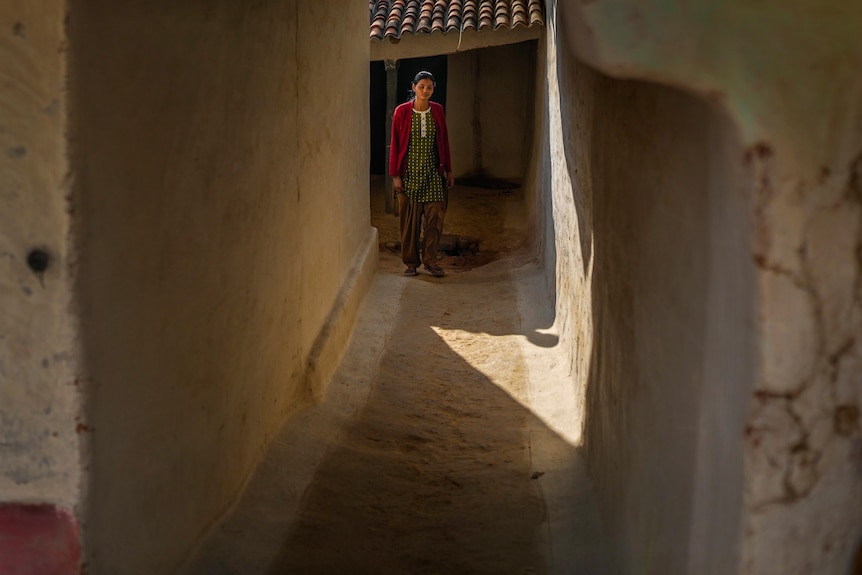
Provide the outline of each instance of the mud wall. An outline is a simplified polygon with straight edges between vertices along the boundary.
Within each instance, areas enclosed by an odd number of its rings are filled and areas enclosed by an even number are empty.
[[[530,147],[536,43],[531,41],[461,52],[448,56],[447,118],[456,177],[464,175],[485,175],[499,178],[521,180],[524,176]]]
[[[274,431],[299,407],[312,400],[334,365],[364,285],[373,272],[377,243],[368,224],[368,97],[367,6],[330,1],[250,3],[239,0],[176,2],[73,0],[71,6],[74,192],[80,231],[80,283],[89,402],[87,426],[92,432],[92,477],[87,523],[89,568],[96,573],[170,573],[235,499]]]
[[[0,3],[0,572],[16,572],[27,560],[39,561],[44,569],[66,569],[77,560],[65,552],[77,547],[77,520],[81,495],[80,389],[76,380],[80,366],[78,331],[73,303],[74,255],[69,242],[71,216],[68,207],[69,188],[66,131],[65,55],[64,2],[49,0],[7,0]],[[61,538],[61,531],[69,537],[70,545],[58,558],[50,538]]]
[[[575,60],[552,12],[539,72],[538,138],[530,174],[537,227],[544,230],[542,247],[551,297],[556,297],[556,328],[569,355],[573,390],[584,406],[583,441],[590,472],[600,503],[613,573],[737,573],[743,494],[743,430],[754,374],[753,336],[754,265],[749,255],[753,174],[734,126],[718,108],[683,92],[643,82],[614,80]]]
[[[728,432],[744,436],[741,563],[735,572],[766,574],[848,573],[862,538],[862,516],[857,505],[862,498],[860,402],[862,398],[862,307],[859,296],[862,215],[859,184],[862,149],[862,45],[854,17],[860,6],[831,1],[816,6],[799,3],[789,18],[786,3],[771,0],[754,6],[744,0],[671,2],[645,10],[641,3],[628,0],[604,0],[591,4],[561,3],[567,35],[577,56],[607,74],[679,86],[722,107],[736,125],[755,182],[748,213],[751,242],[743,258],[755,262],[753,329],[736,329],[736,337],[753,334],[754,380],[743,422],[728,419]],[[709,458],[725,451],[697,452],[700,470]],[[729,240],[725,229],[715,228],[715,243]],[[709,290],[721,298],[716,279],[710,278]],[[733,381],[716,367],[712,377]],[[710,515],[694,514],[705,525]]]
[[[590,473],[598,491],[610,539],[619,545],[620,572],[679,573],[735,573],[742,488],[742,429],[753,377],[752,337],[753,263],[745,256],[749,230],[744,219],[751,190],[733,180],[744,158],[733,131],[711,107],[683,93],[654,85],[597,78],[595,82],[591,142],[579,147],[592,161],[589,179],[574,179],[591,191],[592,271],[591,284],[592,348],[586,373],[584,442]],[[706,545],[715,560],[688,554],[688,545]],[[695,521],[709,531],[695,536]],[[714,467],[698,470],[700,460]]]

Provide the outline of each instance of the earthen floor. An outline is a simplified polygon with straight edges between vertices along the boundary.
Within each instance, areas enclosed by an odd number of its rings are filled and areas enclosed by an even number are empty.
[[[321,403],[298,414],[279,436],[236,509],[209,540],[188,572],[208,575],[249,573],[452,574],[601,573],[599,527],[577,449],[577,414],[565,413],[578,407],[559,400],[567,393],[545,393],[542,388],[568,386],[555,344],[552,303],[543,294],[538,266],[521,247],[526,231],[519,191],[460,187],[453,191],[446,227],[448,235],[481,239],[478,252],[446,256],[441,263],[449,274],[444,278],[401,276],[403,266],[396,254],[397,218],[383,213],[382,181],[372,181],[373,222],[381,237],[380,269],[341,365]]]

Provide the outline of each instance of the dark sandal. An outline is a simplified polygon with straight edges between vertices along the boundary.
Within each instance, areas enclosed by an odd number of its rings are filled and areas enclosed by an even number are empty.
[[[409,277],[413,277],[417,275],[417,271],[415,267],[407,267],[403,273],[404,276]]]
[[[423,266],[432,276],[437,277],[443,277],[445,274],[444,270],[440,267],[435,265],[427,265],[427,264]]]

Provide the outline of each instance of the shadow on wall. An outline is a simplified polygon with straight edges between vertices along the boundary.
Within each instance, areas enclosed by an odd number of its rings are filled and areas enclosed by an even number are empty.
[[[735,127],[718,110],[686,93],[643,82],[611,79],[575,60],[565,38],[553,38],[558,28],[551,18],[547,50],[557,52],[539,81],[548,96],[543,117],[539,117],[544,135],[536,186],[548,194],[534,199],[548,229],[544,251],[548,278],[556,298],[561,341],[573,350],[571,370],[576,386],[585,386],[584,447],[587,466],[596,491],[613,564],[608,573],[719,573],[736,571],[742,504],[743,427],[753,381],[753,340],[754,273],[749,252],[748,195],[752,179],[742,166],[743,150]]]
[[[84,525],[89,570],[98,573],[171,573],[202,534],[232,505],[276,430],[298,409],[311,401],[309,388],[319,343],[330,336],[333,310],[347,309],[342,288],[365,273],[352,274],[369,239],[367,196],[368,6],[332,0],[281,2],[136,0],[117,2],[72,0],[69,4],[71,134],[76,238],[76,290],[80,306],[87,427],[92,430],[84,464],[89,482]],[[320,35],[316,27],[325,21],[328,35]],[[352,311],[345,311],[343,325],[352,321]]]
[[[581,239],[582,253],[593,258],[591,285],[592,349],[587,379],[584,442],[591,475],[597,487],[609,538],[616,543],[617,570],[653,573],[732,572],[735,568],[742,503],[743,422],[753,378],[753,345],[749,338],[753,301],[753,272],[748,251],[747,201],[739,195],[733,163],[742,163],[741,147],[729,122],[707,104],[681,92],[641,82],[615,80],[597,75],[580,115],[592,122],[589,130],[566,139],[567,155],[576,149],[590,174],[576,178],[574,198],[580,224],[590,226],[592,245]],[[716,560],[698,559],[692,549],[708,548]],[[713,570],[702,571],[690,562],[707,561]]]

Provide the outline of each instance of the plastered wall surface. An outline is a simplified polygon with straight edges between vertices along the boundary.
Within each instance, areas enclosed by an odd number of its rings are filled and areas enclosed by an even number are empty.
[[[744,428],[745,452],[742,564],[743,573],[845,573],[862,535],[860,453],[859,396],[862,391],[862,366],[860,362],[859,246],[860,238],[858,173],[862,144],[862,41],[857,33],[861,2],[793,3],[764,1],[753,7],[748,1],[644,4],[625,0],[605,0],[588,4],[566,4],[563,16],[576,53],[601,70],[614,75],[650,79],[683,87],[722,105],[737,124],[757,181],[751,215],[753,239],[749,256],[757,266],[755,344],[757,378]]]
[[[342,286],[366,254],[371,237],[368,191],[368,95],[369,91],[368,52],[355,40],[367,31],[367,13],[354,6],[347,9],[344,4],[333,0],[322,2],[307,0],[298,4],[296,16],[298,23],[297,49],[299,54],[296,116],[298,120],[299,177],[296,184],[302,235],[302,315],[303,353],[308,355]],[[327,22],[328,34],[322,34],[318,25]],[[277,62],[273,61],[273,72],[278,70]]]
[[[80,296],[83,306],[89,401],[87,425],[92,429],[92,481],[87,520],[89,568],[96,573],[170,573],[203,535],[233,502],[273,434],[291,412],[312,398],[308,365],[343,294],[341,288],[371,256],[367,181],[367,7],[334,2],[248,3],[235,0],[183,2],[75,1],[71,5],[73,116],[76,212],[81,228]],[[319,22],[327,22],[327,35],[320,36]]]
[[[66,123],[64,3],[47,0],[0,2],[0,206],[0,398],[0,503],[52,503],[77,516],[81,493],[80,439],[79,435],[80,395],[76,380],[79,367],[79,345],[72,294],[75,257],[70,245],[69,166],[66,155]],[[28,256],[36,250],[46,255],[47,268],[37,273],[28,263]]]
[[[491,48],[479,53],[479,60],[481,68],[479,90],[480,99],[479,118],[482,128],[482,164],[486,172],[497,177],[519,179],[523,177],[526,156],[525,151],[530,145],[529,113],[533,88],[532,83],[536,45],[531,42]]]
[[[479,127],[475,120],[477,103],[476,99],[478,56],[480,51],[476,50],[450,55],[447,64],[448,79],[447,84],[447,125],[449,130],[453,169],[456,178],[477,172],[481,165],[481,146],[481,142],[476,143],[476,132]]]
[[[760,183],[757,196],[755,260],[758,264],[761,317],[758,327],[761,374],[746,428],[746,507],[744,573],[847,573],[862,541],[862,471],[862,436],[858,409],[862,398],[862,348],[858,339],[862,329],[862,303],[860,299],[860,247],[862,240],[858,160],[848,174],[809,183],[803,180],[775,181],[775,172],[791,169],[777,158],[764,153],[757,163]],[[776,558],[775,549],[787,550]]]
[[[531,116],[536,44],[532,42],[521,43],[484,48],[450,55],[448,66],[447,114],[455,175],[484,174],[499,178],[521,180],[524,176],[531,139]]]
[[[533,201],[545,231],[544,257],[556,306],[562,348],[569,350],[573,390],[585,404],[584,443],[611,551],[612,571],[618,573],[737,573],[743,490],[743,429],[754,377],[753,328],[754,264],[748,257],[753,177],[736,130],[717,108],[683,93],[647,83],[609,79],[574,59],[550,4],[550,21],[539,77],[540,102],[537,123],[543,135],[537,139],[529,182],[539,191]]]

